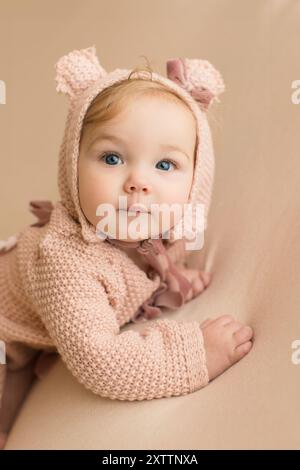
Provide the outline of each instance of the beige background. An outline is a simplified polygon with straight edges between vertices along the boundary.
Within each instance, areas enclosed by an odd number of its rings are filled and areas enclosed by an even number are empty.
[[[0,78],[7,84],[7,104],[0,107],[0,149],[1,163],[0,186],[0,239],[9,236],[34,220],[27,209],[29,199],[58,199],[56,176],[58,152],[67,111],[67,98],[55,92],[54,65],[58,58],[74,49],[95,45],[100,60],[105,69],[132,67],[143,62],[141,55],[147,55],[153,68],[164,74],[166,59],[174,57],[203,58],[212,62],[222,73],[227,89],[210,114],[216,154],[216,178],[208,229],[203,250],[191,259],[191,263],[212,270],[213,282],[205,293],[171,316],[175,319],[200,319],[230,313],[252,325],[255,330],[255,344],[249,356],[203,389],[188,396],[144,402],[117,402],[92,395],[76,382],[62,364],[58,363],[45,380],[35,386],[22,411],[10,437],[7,448],[183,449],[222,448],[300,448],[300,367],[291,363],[291,341],[300,338],[300,223],[299,219],[300,185],[299,131],[300,107],[291,103],[291,82],[300,78],[299,40],[300,2],[296,0],[163,0],[57,1],[1,1],[0,5]]]

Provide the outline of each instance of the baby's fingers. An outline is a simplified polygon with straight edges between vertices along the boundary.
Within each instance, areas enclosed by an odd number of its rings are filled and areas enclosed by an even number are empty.
[[[250,340],[246,342],[241,344],[235,348],[234,352],[236,360],[239,360],[243,358],[251,349],[253,345],[252,340],[251,342]]]
[[[199,278],[197,278],[192,281],[193,291],[194,289],[194,295],[196,295],[204,290],[205,288],[204,282]]]
[[[203,282],[205,287],[209,286],[208,285],[211,281],[212,276],[211,273],[203,271],[199,271],[200,278],[201,278]]]
[[[245,343],[251,340],[253,336],[253,330],[250,326],[246,325],[244,326],[243,326],[233,333],[234,337],[236,341],[237,346],[241,344]]]
[[[213,321],[212,319],[208,318],[204,320],[200,325],[201,328],[204,328]]]

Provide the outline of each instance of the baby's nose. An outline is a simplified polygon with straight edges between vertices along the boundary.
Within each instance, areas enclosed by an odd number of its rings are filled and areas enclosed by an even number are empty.
[[[140,192],[147,193],[151,192],[151,188],[150,184],[144,181],[139,181],[141,182],[135,181],[131,181],[127,183],[126,182],[125,188],[126,192],[130,193],[135,192]]]

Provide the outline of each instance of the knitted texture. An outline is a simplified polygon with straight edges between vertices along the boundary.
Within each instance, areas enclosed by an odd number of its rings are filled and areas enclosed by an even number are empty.
[[[0,256],[0,291],[1,295],[0,336],[6,342],[12,344],[10,360],[11,368],[16,363],[22,366],[33,357],[31,348],[58,351],[69,370],[85,387],[102,396],[122,400],[141,400],[182,395],[195,391],[208,383],[208,378],[202,332],[197,321],[189,322],[179,322],[167,319],[160,319],[146,327],[142,332],[132,331],[120,332],[120,328],[131,320],[138,308],[159,286],[159,275],[149,278],[122,250],[106,242],[96,245],[86,244],[82,239],[80,225],[71,218],[62,204],[57,201],[48,224],[42,227],[28,227],[19,234],[16,247]],[[24,350],[16,350],[20,341]]]
[[[61,200],[49,207],[50,219],[47,223],[35,223],[0,244],[0,337],[7,345],[7,367],[13,369],[25,366],[39,350],[58,351],[67,367],[80,383],[98,395],[121,400],[141,400],[183,395],[199,389],[209,382],[202,332],[197,321],[188,322],[160,319],[146,326],[144,331],[120,331],[121,327],[132,320],[140,307],[160,286],[160,275],[148,277],[121,248],[99,239],[93,226],[87,220],[79,204],[77,167],[81,129],[85,114],[92,101],[102,90],[115,83],[127,79],[132,70],[116,69],[108,74],[100,64],[94,47],[74,51],[62,57],[56,64],[56,90],[69,96],[70,103],[63,140],[59,151],[58,184]],[[189,201],[193,209],[189,228],[194,232],[200,229],[196,227],[195,210],[197,203],[203,203],[206,229],[214,176],[214,154],[206,112],[210,104],[225,88],[220,75],[209,62],[196,59],[170,59],[167,65],[167,78],[153,72],[152,78],[179,94],[188,105],[196,118],[198,141],[194,174]],[[184,262],[187,256],[183,241],[175,239],[179,225],[170,230],[169,253],[174,262]],[[143,72],[139,71],[140,78],[150,78]]]

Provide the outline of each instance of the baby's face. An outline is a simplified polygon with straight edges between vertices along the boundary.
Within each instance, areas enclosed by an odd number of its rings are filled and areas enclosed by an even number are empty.
[[[194,164],[194,155],[196,139],[196,124],[192,113],[182,104],[156,97],[143,96],[133,101],[113,120],[99,126],[91,126],[83,134],[80,146],[79,163],[79,196],[81,208],[89,222],[96,226],[101,219],[96,213],[96,209],[101,203],[111,204],[116,212],[116,237],[125,240],[133,239],[129,234],[120,236],[119,229],[122,222],[118,222],[119,206],[119,196],[125,196],[128,208],[135,203],[142,203],[150,212],[151,204],[182,204],[187,203],[192,183]],[[139,220],[148,221],[139,226],[139,236],[134,236],[134,240],[142,240],[162,231],[161,221],[149,213]],[[122,211],[122,217],[126,216],[128,226],[133,219],[140,216]],[[170,218],[169,228],[164,226],[164,231],[172,227],[177,221],[176,216]]]

